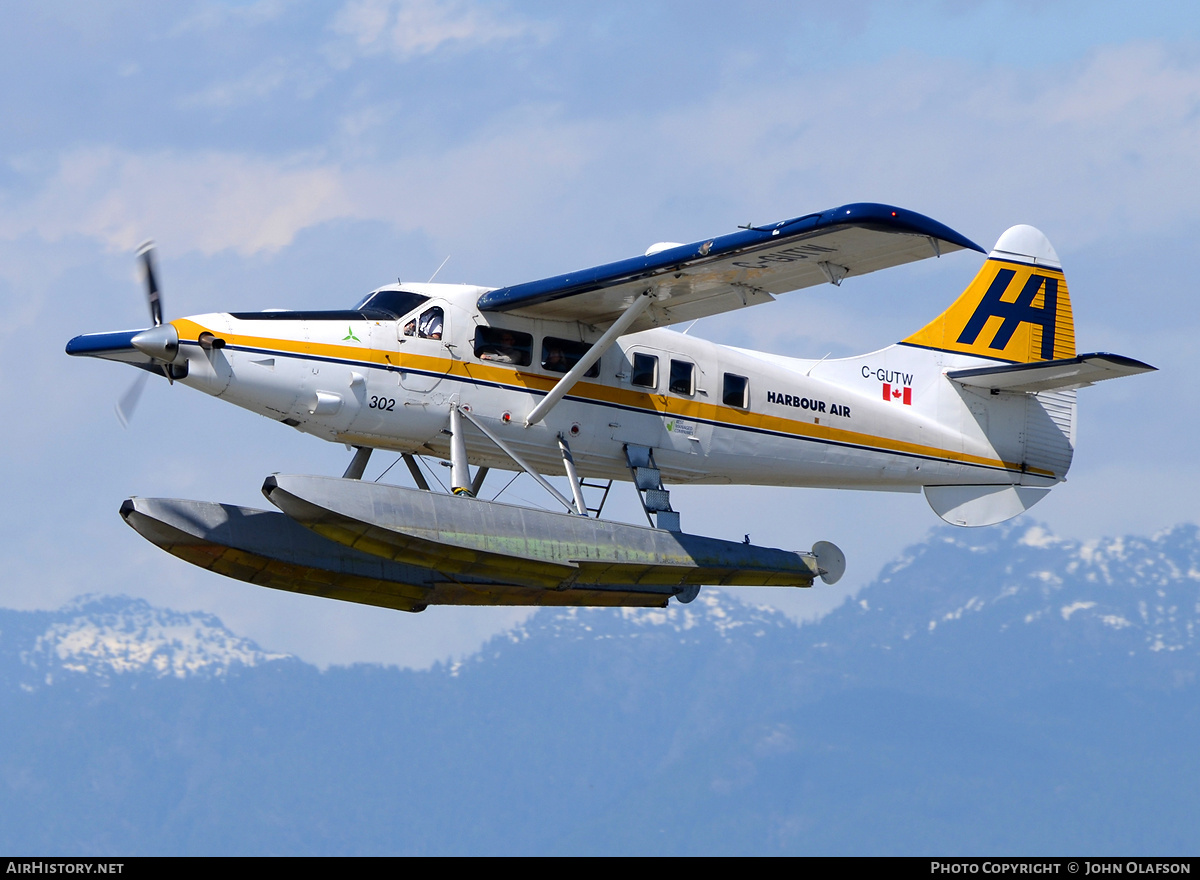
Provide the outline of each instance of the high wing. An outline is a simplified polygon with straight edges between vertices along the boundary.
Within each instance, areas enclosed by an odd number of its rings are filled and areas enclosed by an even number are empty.
[[[530,318],[579,321],[598,327],[610,326],[642,294],[650,291],[653,299],[624,332],[688,321],[772,300],[778,294],[827,282],[839,284],[843,279],[961,249],[984,250],[964,236],[924,215],[880,203],[856,203],[690,244],[673,246],[643,256],[490,291],[479,297],[478,306],[483,312],[507,312]]]

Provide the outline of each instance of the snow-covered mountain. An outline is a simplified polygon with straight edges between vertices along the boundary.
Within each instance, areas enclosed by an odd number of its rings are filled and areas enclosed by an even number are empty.
[[[236,670],[277,661],[295,659],[290,655],[264,651],[251,641],[233,634],[214,615],[197,612],[179,612],[153,607],[141,599],[87,595],[73,601],[56,612],[37,612],[24,627],[24,644],[15,645],[5,638],[5,651],[20,661],[19,679],[25,689],[53,684],[56,677],[84,675],[101,678],[136,675],[180,679],[221,676]]]
[[[1023,628],[1036,628],[1051,639],[1068,630],[1090,641],[1106,640],[1130,654],[1186,651],[1195,654],[1200,636],[1200,539],[1196,525],[1180,525],[1149,538],[1123,537],[1081,542],[1054,537],[1044,527],[1007,524],[993,529],[968,531],[943,529],[885,568],[873,586],[858,599],[859,619],[878,622],[891,639],[909,640],[921,633],[929,637],[974,617],[987,622],[987,628],[997,633]]]

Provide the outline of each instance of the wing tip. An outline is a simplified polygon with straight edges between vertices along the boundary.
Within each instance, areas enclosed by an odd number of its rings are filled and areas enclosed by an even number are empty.
[[[862,223],[877,223],[897,231],[929,236],[961,248],[987,254],[988,250],[942,223],[918,212],[882,203],[862,202],[844,205],[822,213],[821,218],[830,218],[825,222]]]

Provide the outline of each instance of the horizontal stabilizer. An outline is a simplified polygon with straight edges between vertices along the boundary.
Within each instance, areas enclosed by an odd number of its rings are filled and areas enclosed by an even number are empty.
[[[991,390],[1019,392],[1036,392],[1084,387],[1099,381],[1153,371],[1157,368],[1128,357],[1106,353],[1090,353],[1075,357],[1024,364],[1017,364],[949,371],[946,376],[963,385]]]

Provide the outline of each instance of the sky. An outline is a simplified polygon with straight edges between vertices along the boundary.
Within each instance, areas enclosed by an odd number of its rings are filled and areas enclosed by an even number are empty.
[[[82,593],[127,593],[173,609],[213,611],[237,632],[320,665],[366,661],[418,666],[464,654],[529,613],[519,609],[431,608],[418,616],[266,590],[195,569],[141,540],[116,514],[128,495],[199,498],[268,508],[258,489],[271,471],[341,475],[350,453],[185,388],[151,382],[128,429],[112,409],[135,376],[126,366],[65,356],[63,345],[75,334],[146,326],[149,320],[133,254],[141,240],[155,238],[167,319],[211,311],[346,307],[393,278],[424,281],[449,257],[437,280],[503,286],[640,254],[654,241],[691,241],[860,200],[896,204],[931,216],[988,248],[1008,226],[1027,222],[1046,232],[1066,267],[1080,351],[1113,351],[1155,364],[1160,372],[1081,390],[1077,450],[1070,477],[1025,517],[1071,538],[1147,533],[1197,519],[1195,441],[1200,425],[1190,386],[1198,327],[1193,243],[1200,234],[1200,13],[1192,3],[999,2],[497,3],[367,0],[345,2],[3,3],[0,60],[0,407],[12,424],[0,436],[7,503],[0,512],[0,606],[51,609]],[[830,539],[846,551],[849,572],[837,587],[740,592],[805,620],[832,609],[940,523],[920,495],[737,487],[679,487],[671,495],[689,532],[799,549]],[[845,356],[877,349],[908,335],[944,309],[974,276],[982,257],[965,252],[783,297],[779,302],[700,322],[688,332],[725,343],[803,357]],[[629,486],[615,488],[614,515],[635,522],[641,514]],[[542,491],[522,477],[506,497],[543,505]],[[366,476],[374,479],[395,457],[377,455]]]

